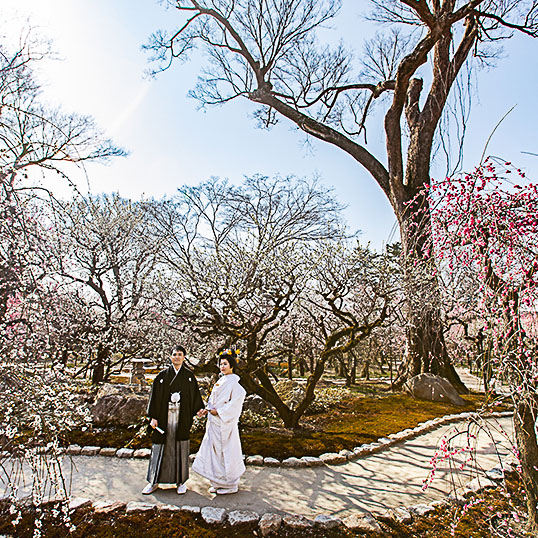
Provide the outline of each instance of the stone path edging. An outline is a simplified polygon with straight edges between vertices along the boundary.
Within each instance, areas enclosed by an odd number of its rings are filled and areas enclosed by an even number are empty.
[[[245,456],[245,464],[255,466],[288,467],[295,468],[342,464],[386,449],[396,444],[413,438],[447,424],[469,418],[476,418],[481,415],[476,412],[464,412],[457,414],[447,415],[420,423],[414,428],[409,428],[393,434],[380,438],[375,442],[358,446],[351,450],[344,449],[337,453],[325,453],[317,457],[310,456],[292,457],[281,460],[271,457],[264,457],[260,455]],[[99,456],[125,458],[149,458],[151,454],[151,448],[136,449],[122,448],[118,449],[106,447],[71,445],[65,449],[59,449],[68,455]],[[486,418],[498,418],[512,415],[512,411],[490,413]],[[191,463],[197,454],[191,454],[190,457]],[[46,449],[42,449],[41,453],[47,453]]]
[[[402,505],[388,509],[375,515],[361,510],[352,511],[350,515],[342,519],[332,514],[322,513],[310,514],[309,518],[302,516],[270,512],[262,513],[246,510],[235,510],[207,505],[203,506],[179,506],[168,504],[153,504],[137,501],[127,503],[122,501],[106,500],[93,501],[88,498],[72,497],[68,502],[71,510],[89,507],[96,512],[105,513],[121,511],[127,514],[148,511],[181,511],[199,516],[208,524],[218,526],[223,525],[230,526],[243,525],[257,528],[260,535],[265,536],[281,528],[298,530],[339,528],[347,528],[351,530],[383,532],[382,524],[392,520],[406,524],[412,522],[415,517],[419,517],[434,511],[437,507],[454,504],[465,504],[466,498],[486,488],[497,486],[504,478],[504,472],[513,471],[517,463],[512,456],[503,459],[502,465],[495,467],[483,475],[477,476],[463,487],[447,495],[442,499],[429,503],[406,506]],[[369,453],[381,450],[400,442],[435,429],[439,426],[467,418],[479,417],[479,413],[463,413],[438,418],[423,423],[414,428],[386,437],[388,441],[369,444]],[[103,450],[98,447],[81,447],[80,451],[86,448],[85,453],[90,455]],[[488,418],[510,416],[511,412],[491,413]],[[118,457],[134,457],[134,451],[128,452],[123,451]],[[59,499],[51,499],[41,504],[50,506],[51,502],[66,502]],[[350,451],[355,457],[359,457],[354,451]]]
[[[420,517],[435,511],[438,507],[454,504],[464,505],[466,498],[483,490],[499,485],[504,477],[504,472],[512,472],[517,463],[509,456],[500,467],[495,467],[486,473],[487,477],[481,479],[475,478],[462,488],[440,500],[427,504],[419,504],[406,507],[402,506],[387,510],[376,517],[370,513],[358,512],[343,519],[329,514],[317,514],[312,520],[300,515],[282,515],[271,512],[261,514],[246,510],[229,510],[212,506],[179,506],[171,504],[154,504],[136,501],[126,502],[111,500],[99,501],[78,497],[69,499],[69,508],[72,514],[74,510],[90,507],[97,513],[107,513],[122,511],[126,514],[149,512],[182,512],[201,516],[206,524],[217,526],[228,525],[232,527],[241,525],[256,526],[263,537],[280,530],[281,527],[296,530],[345,528],[357,531],[382,533],[383,529],[379,522],[395,521],[404,524],[410,524],[415,517]],[[43,501],[42,506],[49,506],[62,500]]]

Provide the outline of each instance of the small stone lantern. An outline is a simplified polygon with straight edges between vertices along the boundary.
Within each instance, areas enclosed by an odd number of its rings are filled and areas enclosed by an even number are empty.
[[[130,384],[136,384],[140,385],[140,388],[146,388],[147,384],[145,377],[145,363],[153,362],[149,359],[141,358],[135,358],[131,360],[132,364],[132,368],[131,371]]]

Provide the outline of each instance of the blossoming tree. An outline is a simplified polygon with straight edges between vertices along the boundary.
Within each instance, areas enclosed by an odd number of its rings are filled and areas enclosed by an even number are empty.
[[[25,479],[32,484],[33,501],[39,502],[44,494],[65,494],[66,486],[57,460],[47,459],[36,451],[36,443],[49,444],[49,449],[57,448],[59,432],[72,426],[74,422],[84,421],[87,414],[75,397],[72,381],[61,373],[47,368],[44,360],[49,350],[49,327],[46,306],[54,294],[47,279],[50,269],[50,245],[47,235],[51,222],[44,202],[51,195],[35,182],[44,170],[56,172],[65,180],[69,165],[107,158],[124,153],[101,135],[90,118],[53,109],[43,104],[41,90],[32,71],[38,62],[48,54],[48,49],[33,39],[32,32],[21,32],[20,47],[12,49],[0,43],[0,358],[0,461],[7,483],[6,494],[16,496],[23,479],[21,468],[23,463],[30,466],[31,474]]]
[[[477,278],[481,308],[482,332],[492,343],[492,353],[489,365],[495,377],[504,379],[508,382],[514,406],[514,425],[523,481],[526,492],[529,517],[529,531],[538,532],[538,448],[536,427],[538,416],[538,337],[537,326],[538,286],[538,184],[526,182],[524,173],[507,163],[497,163],[488,160],[468,175],[431,183],[425,192],[430,208],[432,241],[426,245],[427,254],[435,256],[440,262],[444,270],[450,273],[465,267],[471,269]],[[425,211],[414,214],[417,222],[424,218]]]

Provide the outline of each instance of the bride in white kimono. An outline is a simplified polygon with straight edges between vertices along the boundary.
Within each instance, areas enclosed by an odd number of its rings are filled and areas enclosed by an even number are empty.
[[[202,413],[208,417],[206,427],[206,431],[192,468],[195,472],[208,479],[211,483],[210,492],[220,494],[229,494],[238,492],[239,479],[245,470],[238,428],[238,421],[241,413],[246,391],[239,383],[239,376],[232,372],[238,364],[232,350],[227,350],[219,355],[219,368],[222,375],[213,388],[206,409]]]

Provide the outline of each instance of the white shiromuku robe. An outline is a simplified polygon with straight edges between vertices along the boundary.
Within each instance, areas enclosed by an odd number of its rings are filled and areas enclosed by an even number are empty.
[[[197,473],[210,480],[213,486],[225,488],[234,487],[239,483],[239,478],[245,471],[238,428],[238,421],[241,413],[246,391],[239,383],[239,376],[232,373],[221,377],[215,385],[209,398],[207,408],[217,410],[218,415],[207,414],[206,431],[192,468]]]

